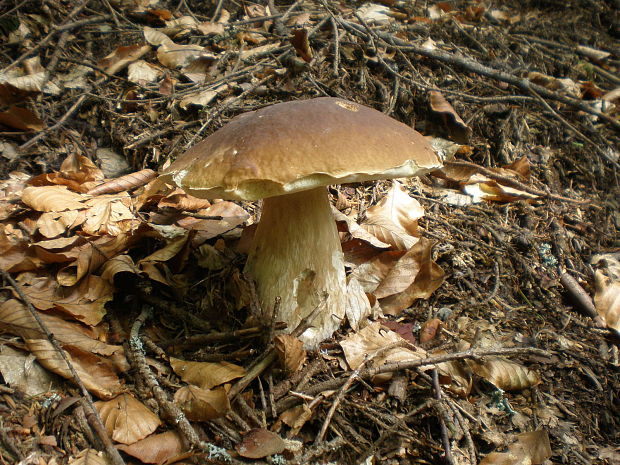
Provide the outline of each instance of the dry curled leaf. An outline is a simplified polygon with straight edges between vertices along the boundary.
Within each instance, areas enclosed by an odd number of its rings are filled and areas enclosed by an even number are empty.
[[[99,67],[104,69],[109,74],[114,74],[127,66],[131,63],[139,59],[151,50],[150,45],[132,45],[130,46],[120,46],[113,52],[97,63]]]
[[[184,453],[187,449],[180,434],[174,431],[169,431],[164,433],[153,435],[134,443],[130,445],[117,445],[116,447],[120,450],[144,463],[151,464],[163,464]]]
[[[496,357],[487,357],[481,362],[473,360],[467,360],[466,363],[474,373],[499,388],[506,391],[516,391],[526,389],[534,386],[540,384],[541,380],[537,373],[517,363]]]
[[[373,365],[379,366],[386,362],[393,362],[417,360],[426,356],[426,352],[420,348],[416,349],[412,347],[401,337],[393,331],[385,328],[378,322],[369,325],[356,333],[352,333],[343,340],[340,343],[345,355],[346,360],[350,368],[354,370],[361,366],[361,365],[368,356],[372,356],[385,347],[392,345],[400,345],[400,347],[396,347],[373,358]]]
[[[478,465],[540,465],[551,457],[552,453],[548,433],[544,430],[538,430],[517,435],[516,441],[508,447],[508,451],[504,452],[493,452],[489,454]]]
[[[88,191],[87,194],[91,195],[112,194],[132,190],[145,185],[157,176],[156,172],[150,169],[145,169],[140,171],[116,178],[99,185]]]
[[[424,216],[424,210],[417,200],[409,196],[405,188],[397,181],[393,181],[390,190],[376,205],[369,208],[365,211],[366,218],[362,225],[367,231],[383,242],[389,244],[397,250],[408,250],[418,241],[417,220]]]
[[[45,123],[35,114],[30,110],[16,106],[12,106],[7,110],[0,112],[0,124],[16,129],[26,131],[41,131],[46,127]]]
[[[305,62],[310,63],[313,57],[313,52],[308,39],[308,31],[305,29],[294,29],[292,39],[291,37],[291,42],[296,52]]]
[[[236,446],[236,450],[242,457],[254,459],[264,458],[265,457],[283,452],[286,448],[286,443],[280,436],[266,429],[251,429],[244,437],[241,443]]]
[[[130,395],[126,393],[108,401],[99,401],[94,404],[97,409],[109,435],[117,442],[125,444],[132,444],[144,438],[155,431],[162,421],[156,415],[141,402]]]
[[[176,391],[174,398],[174,403],[178,405],[183,411],[188,419],[194,421],[208,421],[225,416],[230,409],[230,404],[225,387],[221,387],[210,390],[204,389],[194,386],[185,386]]]
[[[469,128],[450,104],[440,92],[434,91],[430,91],[430,108],[442,121],[443,127],[453,141],[463,144],[467,144],[469,140]]]
[[[68,465],[112,465],[112,462],[104,452],[93,449],[85,449],[78,453],[78,455],[73,458],[69,459]]]
[[[287,373],[293,373],[299,370],[305,362],[307,358],[307,351],[303,348],[303,344],[299,339],[290,335],[282,334],[276,336],[274,341],[276,353],[280,362],[280,365],[284,367]]]
[[[613,329],[620,334],[620,261],[619,256],[612,254],[605,254],[595,256],[592,261],[593,265],[597,268],[594,275],[596,291],[594,299],[595,306],[599,314],[603,319],[608,328]]]
[[[205,362],[194,362],[181,360],[171,357],[169,362],[176,374],[180,376],[182,380],[188,383],[199,387],[203,389],[209,389],[245,375],[245,370],[243,367],[226,362],[213,363]]]

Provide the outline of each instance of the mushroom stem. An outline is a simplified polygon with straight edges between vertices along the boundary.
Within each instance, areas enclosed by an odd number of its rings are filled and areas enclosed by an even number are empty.
[[[346,305],[346,284],[343,255],[336,225],[331,210],[326,188],[322,187],[314,189],[268,198],[263,201],[262,214],[247,261],[246,272],[256,281],[257,291],[263,310],[262,318],[268,318],[273,308],[276,297],[281,298],[277,320],[286,322],[290,332],[327,296],[324,308],[315,318],[310,328],[300,338],[307,347],[313,347],[323,340],[331,336],[340,325],[344,317]]]

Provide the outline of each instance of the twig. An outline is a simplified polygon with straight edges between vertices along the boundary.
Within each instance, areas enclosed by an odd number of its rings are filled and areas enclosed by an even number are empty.
[[[532,347],[517,347],[515,348],[505,348],[490,350],[470,350],[448,354],[434,356],[406,361],[389,363],[376,367],[364,370],[359,375],[359,379],[370,379],[374,376],[384,373],[388,373],[417,368],[455,360],[474,359],[480,359],[489,356],[503,356],[531,354],[547,357],[551,355],[548,351]],[[337,389],[347,380],[341,377],[315,384],[310,388],[306,390],[303,394],[314,396],[323,391]],[[297,403],[297,399],[290,397],[285,397],[276,404],[279,411],[285,410],[291,407]]]
[[[228,393],[229,398],[232,400],[246,388],[250,383],[273,363],[277,358],[277,354],[274,348],[272,347],[264,353],[263,357],[256,362],[257,363],[248,369],[245,376],[235,383],[231,388]],[[323,299],[312,312],[305,317],[291,333],[291,337],[298,337],[310,327],[312,322],[318,313],[323,310],[327,299]]]
[[[65,123],[67,119],[77,111],[82,104],[86,98],[86,94],[82,94],[78,99],[69,109],[55,124],[50,127],[43,130],[26,142],[19,147],[20,150],[25,150],[31,146],[35,143],[40,139],[44,137],[51,132],[61,127]]]
[[[211,332],[207,334],[203,334],[187,337],[182,337],[170,340],[162,341],[159,345],[164,348],[172,346],[184,346],[201,345],[219,342],[230,341],[237,341],[243,338],[259,337],[265,330],[263,327],[252,327],[233,331],[225,332]],[[286,323],[279,322],[275,327],[276,329],[280,330],[286,328]]]
[[[38,313],[18,283],[4,270],[0,268],[0,273],[3,277],[13,288],[25,305],[31,315],[35,320],[48,341],[59,355],[65,363],[71,375],[71,379],[79,388],[82,394],[87,411],[87,417],[89,414],[94,421],[96,431],[105,447],[107,454],[115,465],[124,465],[125,463],[118,451],[114,446],[109,436],[107,435],[105,427],[98,412],[93,403],[92,398],[83,383],[69,359],[66,353],[60,346],[58,342]]]
[[[65,20],[61,26],[52,26],[51,31],[40,41],[36,45],[25,52],[19,57],[5,68],[3,71],[6,72],[22,63],[27,58],[34,55],[37,51],[48,44],[55,35],[62,32],[82,25],[80,21],[69,23],[68,22],[80,12],[87,4],[89,0],[84,0],[79,4],[66,16]]]
[[[373,36],[377,37],[388,46],[410,52],[461,68],[473,73],[511,84],[528,93],[533,89],[544,97],[561,102],[583,111],[594,115],[612,125],[615,129],[620,130],[620,123],[613,118],[578,99],[559,94],[543,87],[532,83],[528,80],[481,64],[473,60],[447,52],[434,49],[433,50],[399,39],[387,32],[373,30],[369,28]],[[363,39],[368,41],[368,34],[364,33],[363,26],[354,23],[340,20],[348,30],[357,35],[362,35]]]
[[[147,363],[139,333],[142,326],[148,318],[151,312],[150,307],[146,306],[133,323],[128,344],[126,345],[128,354],[137,372],[151,391],[162,411],[166,413],[167,419],[171,425],[178,429],[183,436],[187,439],[191,446],[208,453],[210,458],[230,463],[232,459],[226,450],[215,445],[201,440],[183,412],[172,402],[168,400],[167,395],[151,371]]]
[[[443,417],[439,414],[439,419],[442,441],[444,449],[445,457],[446,462],[451,465],[455,465],[454,457],[453,457],[450,444],[450,440],[447,427]],[[434,395],[436,400],[441,401],[442,397],[442,392],[441,387],[439,383],[438,372],[437,368],[432,369],[432,382],[434,390]]]
[[[597,153],[618,169],[620,169],[620,164],[590,139],[564,118],[555,110],[532,88],[530,83],[530,92],[540,103],[546,109],[553,115],[565,126],[583,140],[593,146]]]
[[[499,174],[489,169],[473,163],[465,161],[455,161],[453,160],[444,162],[445,165],[470,168],[475,170],[487,177],[509,186],[537,196],[550,199],[578,204],[586,204],[591,202],[589,201],[579,200],[570,198],[555,194],[542,191],[527,185],[513,178]]]

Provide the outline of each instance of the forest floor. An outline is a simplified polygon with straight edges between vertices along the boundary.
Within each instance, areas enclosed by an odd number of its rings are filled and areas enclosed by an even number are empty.
[[[240,463],[435,464],[620,464],[620,153],[620,5],[615,0],[533,1],[299,1],[9,0],[0,3],[0,266],[4,286],[0,292],[0,464]],[[243,274],[247,237],[260,209],[259,203],[199,200],[169,186],[153,190],[155,171],[239,114],[276,103],[325,96],[338,97],[374,108],[420,131],[451,156],[441,171],[399,184],[383,181],[330,187],[351,281],[364,291],[355,315],[315,351],[305,351],[294,337],[273,336],[276,322],[260,325],[253,286]],[[385,210],[386,198],[398,206],[399,214]],[[390,223],[370,225],[376,212]]]

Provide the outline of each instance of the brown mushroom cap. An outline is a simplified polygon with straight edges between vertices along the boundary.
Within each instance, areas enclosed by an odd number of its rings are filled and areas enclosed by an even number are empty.
[[[316,98],[277,104],[240,115],[183,154],[162,173],[164,180],[169,179],[192,195],[205,198],[221,198],[235,200],[253,200],[296,192],[325,185],[413,176],[441,167],[441,162],[426,140],[416,131],[378,111],[359,104],[336,98]]]

